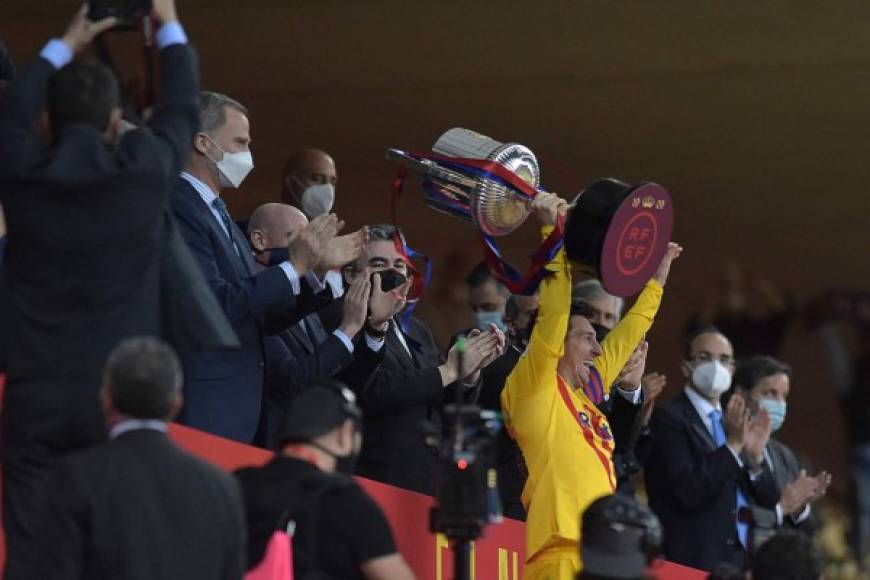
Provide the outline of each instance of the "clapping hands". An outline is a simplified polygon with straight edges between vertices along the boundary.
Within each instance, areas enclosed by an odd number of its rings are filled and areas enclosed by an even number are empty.
[[[293,234],[290,239],[288,248],[289,260],[298,274],[302,275],[312,269],[321,277],[330,270],[341,267],[358,258],[363,252],[368,241],[368,228],[364,227],[353,233],[337,237],[338,233],[346,224],[334,214],[324,214],[315,218],[307,225]]]
[[[485,331],[473,330],[466,336],[464,355],[460,363],[461,352],[459,343],[454,344],[448,352],[447,361],[442,367],[442,376],[445,386],[460,379],[467,384],[473,384],[479,381],[479,372],[503,354],[506,346],[506,339],[504,334],[495,324]]]
[[[784,514],[789,515],[799,514],[807,504],[811,503],[824,496],[831,482],[831,475],[824,470],[815,476],[807,476],[805,470],[801,470],[798,478],[783,488],[780,499],[780,505]]]

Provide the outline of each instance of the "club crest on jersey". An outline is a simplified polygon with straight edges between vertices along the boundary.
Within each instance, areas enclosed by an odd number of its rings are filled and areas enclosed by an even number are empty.
[[[597,432],[599,436],[602,440],[608,441],[612,441],[613,439],[607,424],[601,424],[597,426]]]
[[[590,419],[588,415],[582,411],[578,411],[578,415],[581,425],[585,429],[591,429],[592,427]]]

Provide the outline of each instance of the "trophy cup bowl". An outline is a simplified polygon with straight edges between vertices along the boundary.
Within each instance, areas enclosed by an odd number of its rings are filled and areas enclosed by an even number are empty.
[[[472,223],[482,232],[495,237],[507,235],[521,226],[529,214],[528,206],[530,199],[516,193],[495,179],[482,175],[471,175],[450,165],[449,159],[439,162],[417,158],[407,152],[396,149],[388,149],[386,158],[424,175],[424,191],[427,204],[433,208]],[[448,158],[465,158],[493,162],[513,173],[534,188],[540,187],[540,168],[533,152],[525,146],[515,143],[502,143],[480,134],[463,128],[453,128],[443,134],[433,146],[431,151]]]
[[[540,188],[540,169],[537,159],[530,149],[517,143],[503,143],[467,129],[453,128],[442,135],[432,148],[433,154],[411,153],[396,149],[387,149],[387,158],[423,176],[422,183],[427,206],[472,223],[482,234],[493,237],[504,236],[519,228],[530,214],[529,205]],[[574,265],[600,280],[609,293],[623,297],[635,295],[653,275],[666,251],[673,225],[672,203],[667,191],[660,185],[649,182],[632,185],[613,179],[601,179],[591,184],[576,197],[564,225],[564,245],[567,256]],[[514,281],[513,289],[522,288],[523,293],[532,293],[534,271],[521,283]],[[512,281],[499,277],[506,284]],[[491,256],[500,262],[501,256]]]

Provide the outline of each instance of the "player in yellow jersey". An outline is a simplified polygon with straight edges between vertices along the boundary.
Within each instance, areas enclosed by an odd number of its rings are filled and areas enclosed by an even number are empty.
[[[654,279],[649,282],[634,307],[608,336],[603,345],[598,344],[593,327],[583,315],[572,315],[571,294],[571,269],[564,250],[560,250],[547,267],[552,273],[540,286],[540,306],[528,348],[508,378],[501,398],[508,430],[520,445],[529,474],[522,498],[528,512],[526,538],[527,561],[524,571],[525,580],[573,580],[580,567],[578,552],[580,514],[596,498],[614,492],[616,479],[611,458],[614,444],[607,419],[583,390],[595,373],[600,378],[606,394],[650,326],[658,307],[671,262],[682,250],[672,243]],[[550,232],[558,215],[567,213],[568,203],[555,195],[542,193],[532,202],[532,209],[542,223],[544,236]]]

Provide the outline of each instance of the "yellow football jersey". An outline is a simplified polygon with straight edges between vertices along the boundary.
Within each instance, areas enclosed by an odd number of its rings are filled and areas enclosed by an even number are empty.
[[[560,550],[573,546],[574,554],[580,537],[579,526],[580,515],[591,502],[603,495],[613,493],[616,481],[612,460],[614,442],[607,419],[580,388],[574,389],[557,374],[557,366],[562,354],[569,324],[572,288],[570,266],[562,249],[547,267],[553,273],[541,283],[537,320],[526,351],[508,378],[501,399],[507,428],[521,448],[529,474],[522,498],[527,510],[527,561],[547,549]],[[603,354],[594,361],[607,392],[637,345],[649,328],[659,304],[663,288],[652,280],[639,298],[635,306],[608,336],[602,345]]]

